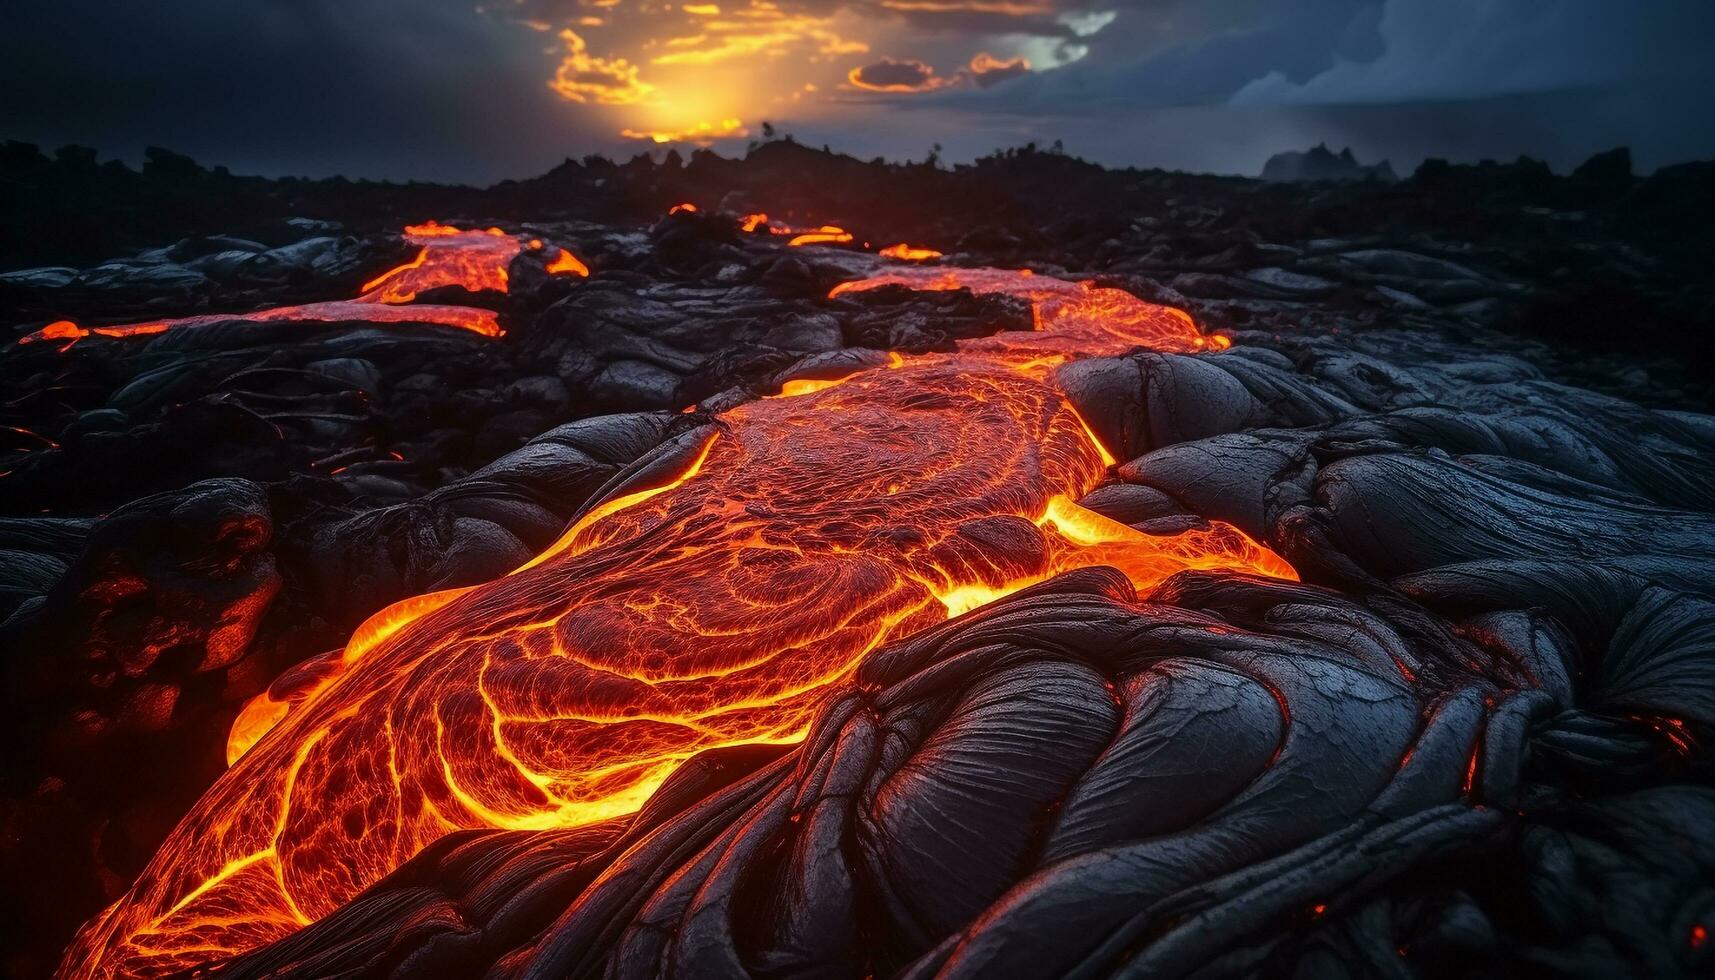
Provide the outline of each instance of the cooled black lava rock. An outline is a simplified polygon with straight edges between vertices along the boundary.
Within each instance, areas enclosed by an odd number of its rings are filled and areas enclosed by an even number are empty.
[[[827,294],[880,261],[854,249],[795,249],[706,205],[724,197],[801,226],[839,219],[875,246],[902,240],[955,253],[945,260],[1087,277],[1183,308],[1236,343],[1213,355],[1138,354],[1069,365],[1057,379],[1121,463],[1084,505],[1152,534],[1226,519],[1290,557],[1307,586],[1188,574],[1140,599],[1100,571],[1060,579],[873,655],[801,747],[732,749],[691,760],[635,818],[569,832],[453,834],[319,924],[220,969],[236,975],[991,973],[1665,975],[1706,973],[1715,826],[1707,751],[1715,721],[1715,430],[1700,331],[1712,306],[1702,261],[1715,211],[1708,164],[1637,176],[1614,154],[1559,179],[1538,163],[1424,168],[1405,182],[1296,185],[1100,169],[1054,153],[1013,151],[964,170],[882,166],[772,142],[741,163],[695,153],[687,165],[588,161],[490,190],[233,179],[159,153],[144,174],[6,147],[0,167],[22,177],[41,238],[0,247],[21,270],[0,274],[0,319],[19,336],[64,316],[87,325],[344,298],[412,253],[395,229],[430,215],[515,228],[546,243],[515,258],[506,297],[442,290],[439,299],[500,310],[503,338],[425,324],[226,321],[151,337],[8,345],[0,357],[0,600],[12,757],[0,810],[7,877],[45,883],[8,905],[6,943],[24,962],[51,963],[73,925],[113,897],[221,764],[222,738],[238,706],[393,599],[503,575],[649,464],[651,450],[754,396],[1032,321],[1023,303],[964,292]],[[549,275],[545,263],[569,245],[593,275]],[[1005,540],[1005,526],[964,528],[971,548]],[[658,217],[682,199],[705,210]]]
[[[1323,143],[1303,152],[1284,152],[1273,155],[1265,163],[1261,176],[1266,181],[1314,181],[1373,180],[1391,182],[1398,179],[1387,159],[1372,165],[1359,165],[1349,146],[1336,154]]]

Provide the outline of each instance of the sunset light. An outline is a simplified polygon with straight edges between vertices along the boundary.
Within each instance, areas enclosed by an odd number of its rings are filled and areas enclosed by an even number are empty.
[[[556,23],[549,3],[522,3],[513,21],[536,34],[554,31],[560,45],[548,87],[568,102],[607,108],[620,138],[658,144],[706,145],[751,137],[763,119],[783,116],[812,121],[850,100],[919,95],[953,87],[984,88],[1030,72],[1028,52],[1067,33],[1048,4],[1002,0],[887,0],[859,14],[856,8],[838,7],[826,14],[803,12],[766,0],[749,0],[739,5],[693,4],[661,8],[631,7],[621,2],[595,3]],[[968,32],[921,34],[920,26],[957,22]]]

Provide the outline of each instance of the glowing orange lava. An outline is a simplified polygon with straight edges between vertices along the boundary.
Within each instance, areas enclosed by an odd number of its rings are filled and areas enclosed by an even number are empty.
[[[234,320],[265,321],[354,321],[396,323],[429,323],[461,328],[492,337],[502,332],[495,312],[475,307],[437,304],[412,304],[420,292],[453,285],[469,291],[508,291],[507,267],[523,246],[519,239],[498,228],[469,231],[432,221],[404,228],[405,239],[420,248],[417,257],[367,282],[356,299],[287,306],[240,314],[209,314],[120,325],[83,328],[70,321],[57,321],[20,339],[20,344],[61,339],[73,343],[92,334],[110,337],[140,336]],[[547,268],[551,274],[589,275],[587,266],[565,249]]]
[[[579,259],[569,251],[562,249],[557,256],[546,265],[546,270],[551,274],[569,274],[581,277],[589,277],[589,268]]]
[[[942,257],[943,253],[933,249],[914,247],[905,242],[879,249],[878,254],[885,257],[908,261],[926,261]]]
[[[343,653],[295,670],[294,691],[249,704],[233,728],[230,767],[167,839],[129,893],[81,931],[61,970],[71,976],[154,976],[221,958],[288,934],[329,911],[449,831],[467,828],[543,829],[586,824],[634,811],[681,761],[712,746],[799,740],[823,692],[849,676],[868,651],[1064,570],[1115,565],[1145,589],[1188,567],[1294,576],[1286,562],[1223,523],[1171,537],[1149,536],[1077,505],[1114,462],[1052,382],[1053,367],[1072,358],[1146,347],[1185,352],[1210,346],[1186,315],[1118,292],[1014,272],[907,268],[836,290],[844,294],[889,282],[1019,293],[1036,303],[1039,331],[995,334],[948,353],[907,357],[738,407],[684,438],[662,474],[590,510],[545,552],[509,576],[487,584],[420,597],[384,610],[359,629]]]
[[[799,246],[815,244],[837,244],[848,243],[853,240],[853,235],[838,226],[825,225],[816,230],[797,234],[789,240],[788,246]]]
[[[1034,274],[1029,270],[906,267],[891,268],[872,277],[837,285],[830,295],[839,296],[895,284],[917,290],[952,290],[964,288],[978,294],[1002,293],[1030,300],[1037,330],[1029,334],[1003,333],[962,343],[960,348],[975,351],[1016,351],[1032,347],[1043,357],[1090,356],[1124,351],[1138,345],[1160,350],[1220,350],[1232,346],[1228,337],[1201,334],[1188,314],[1173,308],[1146,303],[1122,290]]]
[[[796,229],[789,225],[771,223],[767,213],[750,213],[739,218],[741,230],[747,233],[762,232],[778,236],[790,236],[789,245],[796,246],[815,244],[840,244],[852,242],[855,237],[843,228],[833,225],[825,225],[812,229]]]
[[[357,302],[395,304],[411,303],[420,292],[447,286],[459,286],[470,292],[487,291],[505,292],[508,286],[507,267],[523,246],[519,240],[498,228],[490,228],[484,231],[465,231],[431,221],[423,225],[407,226],[404,238],[422,248],[416,258],[366,283]]]

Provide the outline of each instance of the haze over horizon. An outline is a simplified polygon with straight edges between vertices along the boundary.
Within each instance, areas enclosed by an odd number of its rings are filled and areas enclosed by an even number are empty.
[[[739,154],[767,119],[802,142],[863,156],[920,159],[937,144],[946,160],[965,161],[1000,147],[1062,140],[1068,151],[1099,163],[1255,175],[1270,154],[1324,142],[1408,172],[1429,155],[1464,160],[1532,155],[1563,171],[1597,151],[1629,145],[1639,170],[1715,155],[1715,111],[1704,94],[1715,81],[1715,6],[1701,0],[1661,0],[1641,8],[1592,0],[1209,0],[714,0],[679,4],[640,0],[424,0],[183,0],[170,9],[126,3],[18,7],[0,44],[0,84],[12,95],[0,115],[0,136],[54,147],[72,142],[135,161],[145,145],[160,145],[242,173],[488,182],[538,174],[568,156],[704,145]]]

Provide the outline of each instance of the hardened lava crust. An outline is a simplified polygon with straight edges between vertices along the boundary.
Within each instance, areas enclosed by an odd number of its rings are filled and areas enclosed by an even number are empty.
[[[1428,168],[1394,185],[1291,185],[1097,169],[1051,154],[1009,154],[957,172],[888,168],[771,143],[749,159],[583,164],[487,191],[252,183],[177,167],[233,224],[166,207],[188,191],[142,174],[108,261],[50,235],[36,265],[0,274],[0,617],[8,751],[1,846],[9,972],[70,977],[800,977],[1697,976],[1710,971],[1715,903],[1715,424],[1693,326],[1715,305],[1680,253],[1712,199],[1703,170],[1633,178],[1609,158],[1562,179],[1526,167]],[[40,184],[50,211],[73,179],[9,147],[6,165]]]

